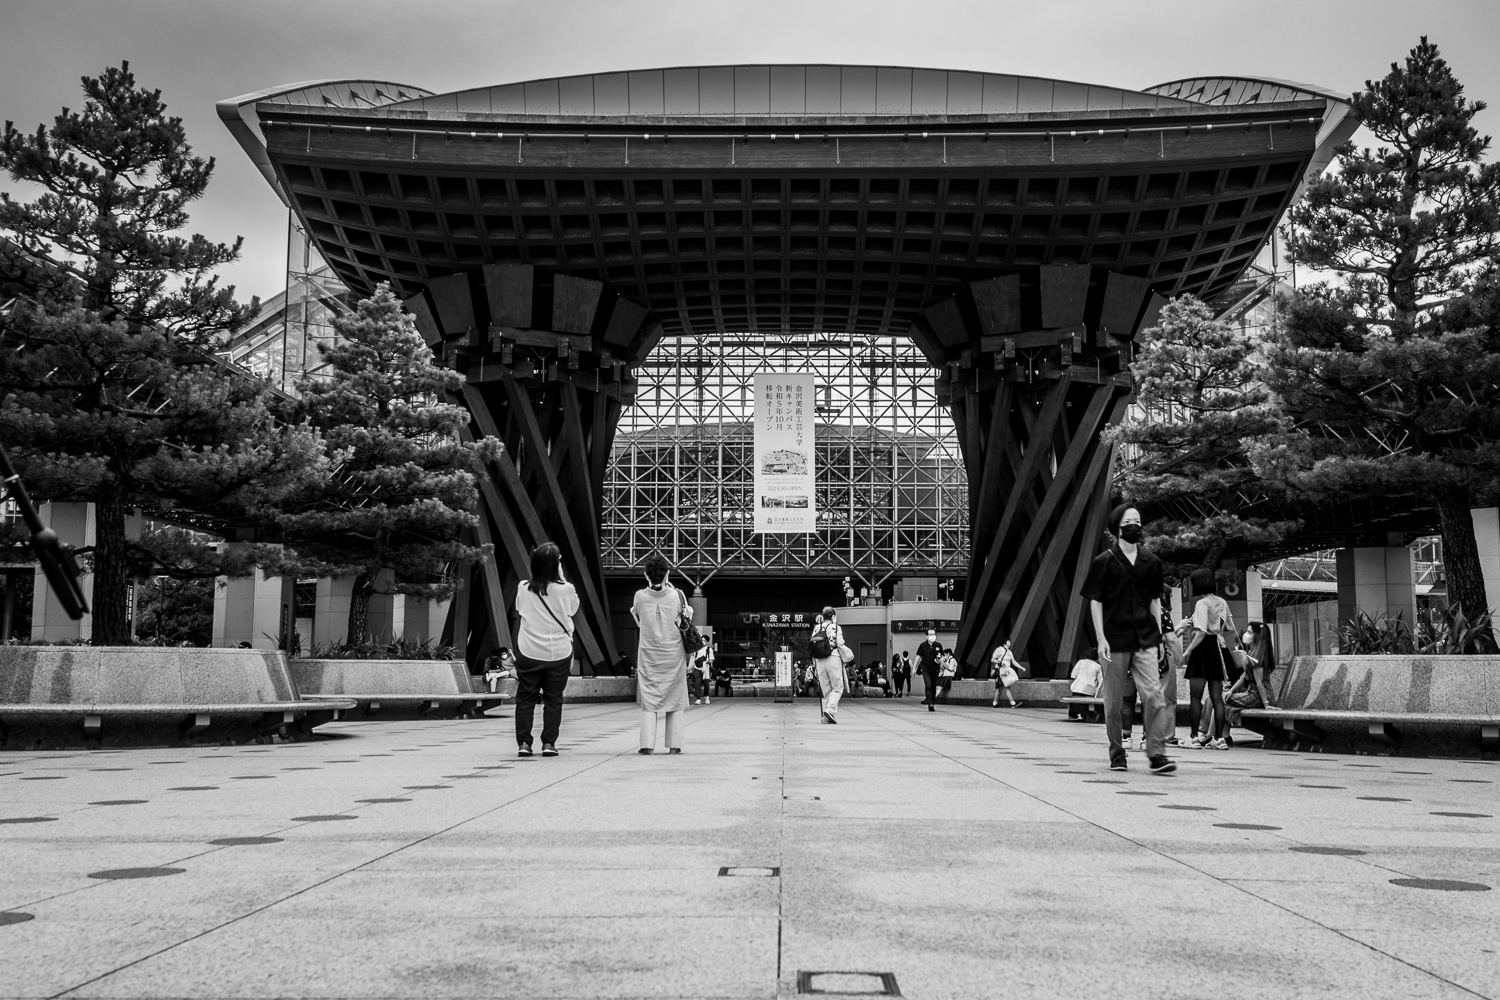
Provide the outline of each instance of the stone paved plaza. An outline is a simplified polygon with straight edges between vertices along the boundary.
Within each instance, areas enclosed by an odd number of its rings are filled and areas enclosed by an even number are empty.
[[[1176,775],[1150,776],[1138,752],[1125,775],[1106,770],[1102,726],[1066,722],[1057,709],[946,708],[929,715],[914,701],[847,701],[838,727],[819,725],[816,706],[736,699],[690,711],[684,755],[638,756],[634,705],[568,705],[559,759],[515,759],[508,707],[487,720],[332,725],[325,739],[285,746],[0,754],[0,997],[775,997],[806,989],[868,993],[891,987],[918,999],[995,997],[1500,996],[1500,891],[1500,835],[1499,765],[1486,761],[1306,755],[1245,750],[1182,752]]]

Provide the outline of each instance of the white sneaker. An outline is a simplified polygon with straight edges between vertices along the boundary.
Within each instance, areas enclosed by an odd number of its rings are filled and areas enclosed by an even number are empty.
[[[703,704],[702,703],[701,699],[694,699],[692,703],[695,705]]]
[[[1229,748],[1227,742],[1222,738],[1216,738],[1206,745],[1210,748],[1216,750],[1228,750]]]
[[[711,703],[710,699],[707,697],[705,697],[702,702],[706,705]]]

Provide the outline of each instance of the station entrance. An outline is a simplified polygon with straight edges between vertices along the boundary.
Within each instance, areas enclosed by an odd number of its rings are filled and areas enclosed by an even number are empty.
[[[621,656],[623,598],[639,558],[658,549],[724,613],[736,616],[810,612],[840,596],[846,575],[857,595],[889,603],[899,582],[938,586],[962,602],[953,641],[967,673],[982,671],[994,644],[1009,637],[1037,677],[1073,661],[1088,638],[1076,582],[1100,542],[1118,456],[1098,435],[1130,406],[1133,344],[1170,296],[1191,292],[1213,303],[1231,299],[1311,167],[1321,168],[1347,126],[1337,98],[1289,85],[1240,80],[1180,81],[1142,92],[1040,79],[891,67],[755,66],[694,68],[545,80],[438,95],[393,83],[347,81],[264,92],[221,103],[220,111],[340,282],[359,294],[386,280],[401,294],[433,352],[467,376],[461,399],[473,416],[472,433],[501,439],[506,449],[483,478],[479,540],[497,555],[467,573],[448,626],[473,663],[509,640],[508,609],[533,544],[557,540],[584,600],[577,622],[585,669],[608,672]],[[807,536],[756,536],[745,510],[748,377],[758,368],[826,373],[818,426],[820,530]]]

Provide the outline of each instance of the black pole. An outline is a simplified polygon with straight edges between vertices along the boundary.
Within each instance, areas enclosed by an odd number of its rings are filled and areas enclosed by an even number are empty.
[[[37,511],[3,447],[0,447],[0,480],[7,488],[10,499],[14,500],[32,534],[30,545],[41,564],[50,586],[71,619],[77,620],[90,610],[79,583],[80,572],[74,559],[72,547],[61,542],[56,532],[42,524]]]

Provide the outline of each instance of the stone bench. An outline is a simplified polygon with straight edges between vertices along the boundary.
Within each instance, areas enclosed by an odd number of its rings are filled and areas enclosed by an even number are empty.
[[[1095,696],[1082,696],[1070,694],[1058,700],[1064,705],[1081,707],[1085,710],[1084,719],[1103,722],[1103,698]],[[1174,715],[1174,724],[1178,725],[1187,724],[1190,717],[1190,700],[1184,697],[1186,685],[1180,685]],[[1139,720],[1141,713],[1140,703],[1138,700],[1132,714],[1135,720]]]
[[[351,720],[476,717],[503,703],[504,692],[475,692],[463,661],[429,660],[292,659],[288,667],[302,697],[312,701],[353,699],[355,706],[344,718]]]
[[[278,736],[293,740],[355,708],[350,699],[307,700],[301,697],[280,651],[170,647],[0,646],[0,739],[6,747],[93,745],[107,740],[113,745],[137,745],[205,741],[234,742]]]
[[[1407,732],[1437,733],[1458,731],[1477,736],[1481,752],[1500,752],[1500,656],[1340,655],[1297,657],[1282,679],[1272,707],[1242,711],[1245,726],[1263,731],[1268,744],[1321,746],[1334,734],[1347,736],[1351,730],[1386,747],[1401,748]]]
[[[1046,705],[1056,706],[1068,692],[1069,682],[1062,680],[1022,678],[1010,687],[1015,700],[1035,706]],[[939,703],[991,705],[996,695],[996,679],[961,679],[953,681],[946,699],[940,695]],[[1005,704],[1003,695],[1000,701]]]

